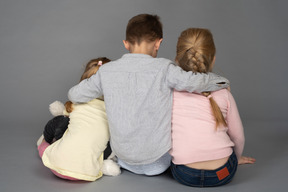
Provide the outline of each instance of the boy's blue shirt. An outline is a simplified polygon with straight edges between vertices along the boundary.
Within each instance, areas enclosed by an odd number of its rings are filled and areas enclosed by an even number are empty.
[[[88,79],[84,80],[69,90],[68,96],[71,101],[75,103],[87,102],[93,99],[104,95],[106,109],[111,137],[110,142],[112,149],[121,160],[129,164],[146,164],[154,162],[167,152],[168,152],[171,146],[171,121],[173,90],[193,92],[215,91],[229,86],[229,80],[213,73],[203,74],[198,73],[186,72],[169,60],[164,58],[154,58],[145,54],[133,54],[129,53],[124,55],[119,59],[101,66],[97,73]],[[225,84],[217,84],[223,82]]]

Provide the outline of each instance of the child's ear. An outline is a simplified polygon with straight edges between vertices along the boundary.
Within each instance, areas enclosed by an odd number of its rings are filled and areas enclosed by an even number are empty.
[[[128,41],[124,40],[123,41],[124,46],[129,52],[130,50],[130,45]]]
[[[162,38],[158,40],[157,40],[155,44],[155,49],[158,51],[162,42],[163,38]]]

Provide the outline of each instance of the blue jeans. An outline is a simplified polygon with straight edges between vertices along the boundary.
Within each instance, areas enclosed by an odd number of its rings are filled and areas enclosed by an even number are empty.
[[[237,157],[236,156],[234,152],[233,152],[226,163],[222,166],[214,170],[202,170],[190,168],[184,165],[176,165],[172,163],[171,164],[170,168],[173,176],[175,180],[182,184],[193,187],[213,187],[220,186],[226,184],[230,182],[234,176],[237,169],[238,163]]]

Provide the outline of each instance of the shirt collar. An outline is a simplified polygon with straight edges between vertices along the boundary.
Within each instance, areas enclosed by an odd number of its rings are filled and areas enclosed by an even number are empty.
[[[123,55],[122,58],[140,58],[138,57],[143,58],[154,58],[152,56],[145,54],[131,53],[127,53]]]

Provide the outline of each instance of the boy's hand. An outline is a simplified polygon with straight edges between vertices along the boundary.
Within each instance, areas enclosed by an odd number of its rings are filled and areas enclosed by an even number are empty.
[[[247,164],[254,164],[256,161],[256,159],[251,157],[241,156],[241,157],[238,161],[238,165]]]

